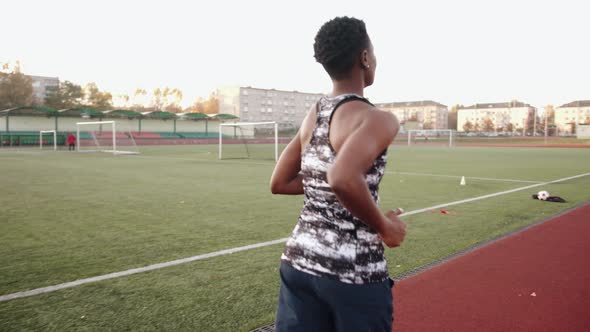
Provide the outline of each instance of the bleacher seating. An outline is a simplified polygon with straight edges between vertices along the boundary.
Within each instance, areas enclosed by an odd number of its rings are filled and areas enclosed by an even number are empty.
[[[204,138],[215,138],[219,137],[219,134],[215,132],[216,133],[207,132],[209,133],[203,132],[179,132],[178,135],[183,138],[189,138],[193,139]]]
[[[39,145],[39,140],[40,136],[38,131],[12,131],[10,132],[0,131],[0,145],[5,146],[24,146]],[[57,144],[61,145],[65,144],[65,135],[59,132],[56,137],[57,139]],[[53,135],[46,135],[43,139],[45,144],[53,144]]]
[[[102,132],[94,131],[95,136],[98,138],[112,138],[112,132],[110,131],[104,131]],[[128,134],[124,132],[116,132],[116,138],[129,138]]]
[[[158,134],[160,133],[152,132],[143,132],[145,131],[139,132],[135,131],[131,133],[134,138],[160,138],[162,137]]]
[[[165,138],[174,139],[183,138],[177,134],[178,133],[168,132],[158,132],[161,138]]]
[[[156,140],[161,139],[167,140],[174,139],[214,139],[219,137],[217,132],[155,132],[151,131],[143,132],[133,131],[135,132],[117,132],[116,137],[120,139],[128,139],[130,134],[136,139]],[[5,146],[10,146],[39,145],[39,131],[12,131],[9,133],[4,131],[0,131],[0,145]],[[106,131],[101,132],[95,131],[80,131],[80,140],[91,140],[95,139],[104,140],[112,138],[112,131]],[[74,131],[66,131],[57,133],[57,145],[65,145],[66,136],[71,132],[77,133]],[[52,139],[47,136],[43,138],[46,144],[52,143]],[[230,134],[223,137],[232,138]]]

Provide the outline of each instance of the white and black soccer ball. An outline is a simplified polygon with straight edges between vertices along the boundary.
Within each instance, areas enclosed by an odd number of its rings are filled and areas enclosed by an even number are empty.
[[[544,191],[539,191],[537,195],[539,200],[547,200],[547,198],[551,195],[548,192],[543,190]]]

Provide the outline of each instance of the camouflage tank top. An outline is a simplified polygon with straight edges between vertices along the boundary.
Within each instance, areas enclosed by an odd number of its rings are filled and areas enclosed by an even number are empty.
[[[361,284],[385,281],[388,276],[383,244],[377,233],[359,219],[355,217],[339,202],[327,181],[327,170],[333,164],[336,154],[329,140],[330,121],[335,110],[344,103],[355,100],[371,103],[367,100],[353,93],[334,97],[323,97],[318,101],[316,126],[309,143],[302,153],[301,170],[303,176],[304,198],[304,205],[296,226],[287,242],[281,259],[300,271],[314,275],[328,277],[352,284]],[[365,177],[368,187],[375,202],[379,203],[378,187],[384,173],[387,157],[387,149],[374,162]]]

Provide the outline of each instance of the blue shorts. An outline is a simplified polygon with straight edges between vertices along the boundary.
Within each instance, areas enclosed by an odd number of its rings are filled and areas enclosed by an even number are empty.
[[[393,297],[392,292],[393,280],[388,279],[383,282],[366,284],[349,284],[325,277],[319,277],[297,270],[282,260],[280,270],[281,281],[278,307],[275,325],[275,331],[280,332],[316,332],[326,332],[333,331],[344,332],[351,331],[391,332],[393,320]]]

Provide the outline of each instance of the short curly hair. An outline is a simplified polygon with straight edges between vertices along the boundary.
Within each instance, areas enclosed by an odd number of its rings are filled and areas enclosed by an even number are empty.
[[[370,46],[370,39],[366,30],[365,23],[361,20],[355,18],[343,16],[345,17],[337,17],[325,23],[320,29],[315,37],[314,48],[314,56],[317,62],[321,63],[332,79],[339,80],[349,78],[350,72],[362,51]]]

